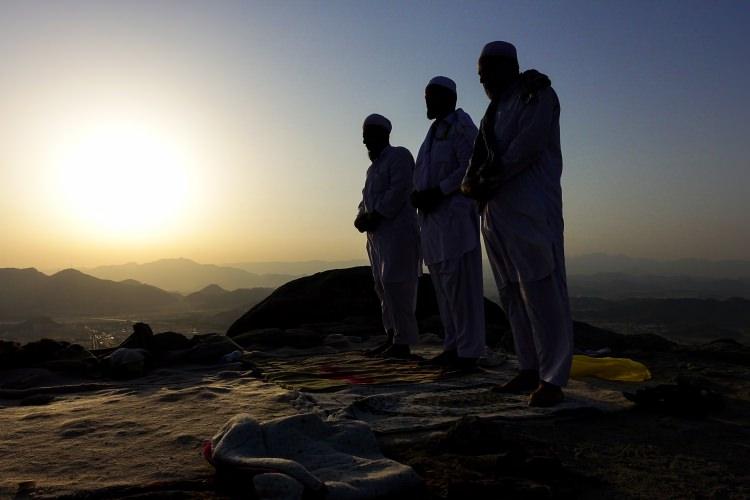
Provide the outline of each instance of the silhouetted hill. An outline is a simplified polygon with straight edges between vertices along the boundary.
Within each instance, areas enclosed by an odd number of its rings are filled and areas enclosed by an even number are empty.
[[[744,328],[750,330],[750,300],[735,298],[725,300],[699,299],[629,299],[617,301],[612,301],[596,298],[575,298],[571,300],[572,306],[578,315],[584,315],[590,319],[626,322],[676,324],[674,325],[709,324],[727,328]]]
[[[200,264],[188,259],[179,258],[177,259],[165,259],[143,264],[131,263],[120,265],[114,265],[83,269],[86,273],[99,278],[117,281],[134,280],[155,286],[165,290],[187,293],[191,293],[210,285],[215,284],[229,290],[244,288],[269,287],[274,288],[294,278],[294,276],[278,274],[255,274],[237,268],[205,264]]]
[[[80,330],[74,326],[59,323],[46,316],[40,316],[18,323],[0,323],[0,339],[28,342],[44,338],[68,338],[75,337],[80,334]]]
[[[568,274],[569,291],[571,296],[599,297],[611,299],[640,298],[706,298],[723,299],[734,297],[743,297],[750,298],[750,278],[709,278],[693,276],[661,276],[618,273],[602,273],[587,275]]]
[[[72,269],[63,270],[50,277],[34,269],[0,269],[0,319],[25,319],[36,316],[117,314],[127,312],[142,312],[160,310],[174,306],[180,303],[181,298],[152,286],[138,283],[121,283],[96,278]]]
[[[681,276],[700,277],[716,279],[727,279],[750,278],[750,260],[719,260],[697,259],[662,260],[635,258],[622,255],[613,255],[598,253],[576,256],[566,256],[567,271],[568,275],[583,274],[613,273],[632,274],[641,274],[659,276]]]
[[[648,331],[666,336],[680,342],[700,342],[724,338],[729,338],[744,342],[750,341],[750,300],[735,298],[724,300],[700,299],[687,298],[683,299],[645,299],[635,298],[613,301],[599,298],[581,297],[573,297],[571,301],[574,316],[578,319],[592,322],[626,332],[641,332]]]
[[[225,290],[216,284],[208,286],[197,292],[190,294],[185,297],[185,302],[189,305],[192,310],[221,310],[238,309],[243,307],[250,307],[265,299],[272,293],[273,288],[265,288],[239,289],[231,291]]]
[[[368,265],[367,259],[353,259],[355,260],[333,261],[312,260],[310,261],[289,261],[249,262],[226,264],[230,267],[242,269],[250,273],[265,274],[279,274],[297,276],[297,277],[310,275],[327,270],[348,268]]]

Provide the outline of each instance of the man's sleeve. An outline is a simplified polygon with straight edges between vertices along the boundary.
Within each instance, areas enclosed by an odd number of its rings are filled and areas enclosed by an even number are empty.
[[[484,120],[480,124],[480,128],[473,145],[473,150],[465,174],[465,179],[470,179],[478,177],[480,168],[485,164],[488,159],[488,150],[484,135],[481,131]]]
[[[397,156],[389,165],[389,184],[383,195],[376,203],[375,210],[387,218],[392,218],[396,216],[402,208],[404,204],[408,202],[408,198],[413,190],[413,175],[415,163],[411,153],[404,149],[397,151]]]
[[[454,170],[448,174],[445,178],[440,181],[440,188],[444,195],[450,194],[459,190],[463,179],[469,166],[470,161],[473,155],[474,145],[478,132],[475,125],[470,121],[467,123],[461,123],[457,124],[454,140],[455,157],[456,161]]]
[[[533,164],[548,143],[550,133],[554,120],[559,119],[559,104],[556,94],[549,88],[537,94],[523,109],[519,118],[519,131],[506,150],[501,159],[501,177],[503,181],[511,178],[527,167]]]

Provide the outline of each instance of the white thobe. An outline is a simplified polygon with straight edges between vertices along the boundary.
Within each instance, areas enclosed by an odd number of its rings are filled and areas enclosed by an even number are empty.
[[[556,94],[551,87],[540,90],[530,99],[524,99],[520,83],[507,91],[497,103],[492,134],[487,133],[484,119],[474,155],[494,155],[500,168],[496,175],[501,182],[482,212],[482,232],[503,307],[510,322],[521,369],[537,369],[542,380],[561,386],[566,385],[569,375],[573,345],[572,323],[566,283],[563,238],[562,198],[560,181],[562,170],[559,123],[560,105]],[[482,141],[486,144],[487,151],[481,151]]]
[[[406,148],[387,146],[368,169],[359,209],[360,213],[377,211],[383,217],[376,229],[367,232],[367,249],[372,269],[376,292],[380,300],[384,329],[394,331],[394,344],[414,344],[418,342],[418,328],[415,315],[418,278],[420,270],[418,229],[415,210],[408,201],[413,188],[414,159]]]
[[[419,191],[438,187],[445,196],[434,209],[427,214],[420,212],[418,216],[423,258],[429,269],[445,333],[444,350],[457,350],[459,357],[480,358],[485,353],[485,321],[484,314],[481,251],[479,240],[479,217],[475,203],[458,192],[470,158],[477,133],[477,129],[470,117],[460,108],[431,126],[418,154],[415,169],[415,187]]]

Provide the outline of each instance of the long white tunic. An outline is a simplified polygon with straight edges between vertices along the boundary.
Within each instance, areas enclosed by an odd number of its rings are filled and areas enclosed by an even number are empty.
[[[414,160],[407,148],[388,146],[372,164],[368,169],[359,210],[369,212],[376,211],[384,217],[375,230],[367,232],[367,248],[373,268],[373,273],[384,282],[400,282],[417,279],[419,272],[419,240],[416,211],[409,202],[409,197],[414,188],[413,182]]]
[[[493,139],[494,143],[488,146],[489,154],[499,155],[501,168],[497,175],[502,182],[484,209],[483,232],[487,245],[494,249],[490,257],[497,269],[498,287],[507,282],[526,282],[542,279],[550,275],[556,267],[564,267],[562,200],[560,180],[562,171],[559,122],[560,108],[557,96],[551,86],[541,90],[528,102],[524,101],[520,84],[508,91],[498,103],[494,118],[494,139],[487,136],[483,125],[481,139],[485,141]]]
[[[418,153],[415,170],[414,180],[416,189],[420,191],[438,187],[446,196],[433,211],[426,214],[419,212],[419,220],[423,259],[427,265],[459,257],[479,246],[479,223],[476,203],[460,194],[459,189],[473,151],[473,145],[478,131],[469,115],[459,108],[441,120],[433,123]]]

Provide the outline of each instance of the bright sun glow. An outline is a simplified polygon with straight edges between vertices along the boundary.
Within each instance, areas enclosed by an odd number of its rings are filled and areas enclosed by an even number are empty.
[[[66,212],[80,224],[99,233],[104,232],[125,237],[163,232],[176,224],[187,203],[189,174],[188,160],[175,144],[145,127],[132,124],[118,124],[98,127],[81,135],[64,146],[57,159],[59,177],[57,184]]]

